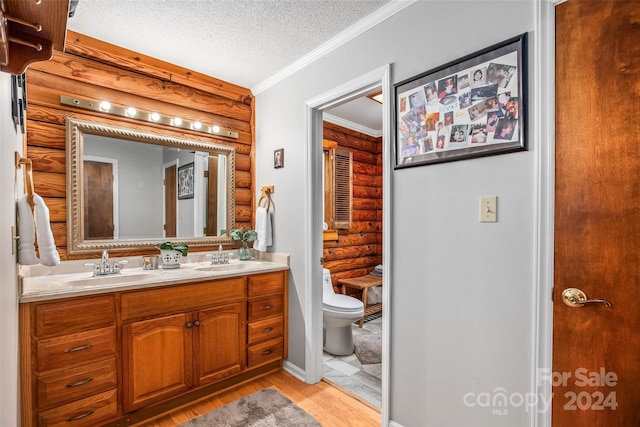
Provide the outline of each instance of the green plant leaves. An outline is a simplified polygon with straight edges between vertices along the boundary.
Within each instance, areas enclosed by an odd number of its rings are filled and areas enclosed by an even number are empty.
[[[256,231],[250,228],[249,227],[246,231],[242,229],[235,229],[231,231],[231,237],[235,240],[239,240],[248,242],[256,240],[258,236]]]
[[[170,242],[163,242],[159,247],[160,250],[175,250],[179,251],[182,255],[183,256],[187,256],[188,249],[188,245],[184,244],[173,244]]]

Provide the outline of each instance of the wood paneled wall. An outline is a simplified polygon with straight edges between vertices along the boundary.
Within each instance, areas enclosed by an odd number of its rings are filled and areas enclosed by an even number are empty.
[[[236,151],[236,227],[251,226],[254,196],[253,158],[254,154],[254,122],[253,97],[250,90],[219,80],[69,31],[64,53],[55,52],[52,60],[31,65],[26,73],[28,101],[25,155],[33,160],[35,192],[43,196],[49,208],[54,237],[62,259],[86,258],[86,255],[69,256],[66,251],[67,232],[66,227],[66,185],[65,118],[70,117],[172,136],[233,146]],[[199,121],[237,131],[239,139],[210,136],[203,133],[181,130],[158,124],[147,123],[69,107],[60,104],[60,94],[98,101],[103,100],[179,117],[191,121]],[[129,252],[118,255],[138,255],[144,252]]]
[[[323,266],[331,270],[334,286],[340,278],[360,277],[367,274],[373,270],[375,266],[382,263],[382,138],[369,136],[328,122],[324,122],[323,129],[323,138],[338,143],[338,149],[351,151],[353,163],[353,185],[352,228],[344,230],[339,230],[337,241],[325,241],[323,251],[324,262]]]

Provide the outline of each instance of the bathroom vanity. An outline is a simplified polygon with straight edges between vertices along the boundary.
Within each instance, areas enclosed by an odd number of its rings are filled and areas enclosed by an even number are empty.
[[[61,426],[130,425],[235,384],[280,368],[287,353],[288,259],[285,255],[285,262],[252,261],[216,266],[204,262],[183,264],[180,269],[147,271],[140,268],[126,268],[117,276],[91,277],[90,273],[76,273],[23,275],[20,310],[22,426]]]

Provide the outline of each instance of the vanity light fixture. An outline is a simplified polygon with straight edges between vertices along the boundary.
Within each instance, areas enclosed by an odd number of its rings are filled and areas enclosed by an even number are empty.
[[[190,121],[184,120],[178,117],[172,117],[164,116],[156,112],[139,112],[136,108],[123,106],[113,105],[107,101],[98,102],[64,95],[60,95],[60,104],[108,114],[122,117],[133,118],[137,120],[156,123],[206,133],[212,134],[229,138],[238,139],[238,132],[221,128],[217,125],[205,126],[199,121]]]

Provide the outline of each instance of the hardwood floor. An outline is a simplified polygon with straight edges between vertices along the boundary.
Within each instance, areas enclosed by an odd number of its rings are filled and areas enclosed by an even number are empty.
[[[332,427],[369,427],[380,426],[380,413],[368,405],[328,383],[324,381],[311,385],[302,382],[285,371],[281,370],[269,374],[233,388],[218,393],[212,396],[176,410],[159,416],[152,420],[137,424],[136,427],[174,427],[191,419],[220,407],[244,396],[265,388],[275,389],[317,419],[323,426]]]

